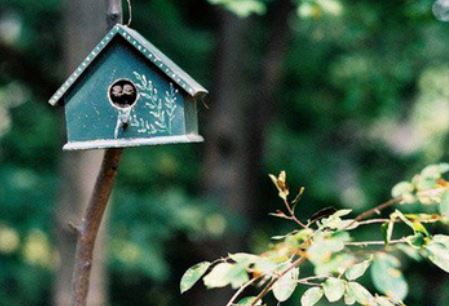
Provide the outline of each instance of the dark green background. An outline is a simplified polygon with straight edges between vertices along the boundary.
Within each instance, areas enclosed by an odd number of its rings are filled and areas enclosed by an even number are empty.
[[[340,0],[341,13],[317,11],[307,16],[293,16],[289,22],[292,33],[284,63],[281,84],[276,90],[275,117],[270,123],[266,134],[261,173],[266,174],[286,169],[291,187],[305,186],[307,192],[299,210],[304,217],[325,206],[348,207],[360,211],[389,198],[391,186],[426,165],[448,159],[449,104],[449,25],[435,20],[431,12],[432,0]],[[60,187],[59,165],[63,140],[62,113],[47,104],[47,100],[65,77],[62,66],[62,6],[59,1],[0,0],[0,28],[11,34],[15,29],[5,25],[5,20],[19,26],[20,32],[9,45],[0,44],[0,236],[4,239],[0,248],[0,305],[48,305],[55,268],[53,217],[56,207],[56,195]],[[108,260],[111,305],[193,305],[191,296],[180,297],[178,289],[179,278],[186,268],[201,259],[195,251],[203,239],[220,241],[223,232],[237,230],[250,236],[249,249],[256,251],[264,247],[271,237],[291,228],[287,225],[266,215],[280,204],[267,176],[254,177],[259,187],[257,209],[252,215],[252,227],[245,227],[248,221],[226,210],[228,203],[217,203],[201,196],[200,174],[204,145],[177,145],[126,150],[110,211]],[[207,88],[213,87],[213,73],[216,68],[217,28],[216,11],[221,9],[201,0],[135,0],[133,27],[158,46]],[[416,306],[448,306],[449,277],[429,264],[404,260],[404,273],[410,284],[411,292],[406,304]],[[244,81],[236,91],[252,91],[260,68],[265,34],[269,29],[271,1],[267,15],[250,17],[244,45]],[[200,108],[200,131],[209,121],[210,110]],[[361,235],[371,239],[375,234],[371,231]],[[288,305],[298,305],[298,298],[294,300]],[[209,108],[215,107],[211,98]],[[253,120],[250,115],[243,120]]]

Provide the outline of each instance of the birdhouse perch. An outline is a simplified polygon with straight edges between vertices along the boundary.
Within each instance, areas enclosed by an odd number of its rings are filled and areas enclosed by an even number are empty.
[[[197,101],[207,94],[207,90],[203,87],[136,31],[122,25],[115,25],[50,99],[49,103],[54,106],[61,105],[65,107],[65,113],[67,133],[67,142],[63,149],[72,150],[129,147],[133,146],[175,143],[202,142],[203,138],[198,134],[197,113]]]

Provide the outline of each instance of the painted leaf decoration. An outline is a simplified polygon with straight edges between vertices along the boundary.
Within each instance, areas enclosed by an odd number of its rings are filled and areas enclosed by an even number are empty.
[[[331,277],[326,280],[323,284],[324,293],[329,302],[335,302],[339,300],[343,297],[345,290],[345,281],[344,281],[340,279]]]
[[[408,292],[408,285],[403,276],[402,272],[398,269],[400,265],[399,261],[396,257],[386,254],[380,254],[375,257],[371,269],[371,274],[373,282],[375,286],[379,291],[396,300],[401,301],[407,296]]]
[[[345,275],[348,280],[355,280],[364,275],[371,263],[371,260],[366,260],[362,262],[355,265],[351,267],[346,271]]]
[[[449,217],[449,191],[445,191],[442,196],[441,199],[441,201],[439,207],[441,215],[446,216],[444,217]]]
[[[283,302],[289,299],[294,292],[296,288],[299,275],[299,268],[294,268],[281,277],[273,286],[273,293],[275,297],[279,302]]]
[[[228,263],[220,263],[215,266],[203,279],[203,281],[206,287],[211,288],[219,288],[224,287],[230,284],[231,280],[229,276],[233,267],[233,265]]]
[[[187,270],[182,277],[180,285],[180,289],[181,293],[183,293],[191,289],[201,278],[206,272],[212,263],[208,262],[202,262],[195,265]]]
[[[309,289],[302,295],[301,300],[301,306],[312,306],[316,304],[320,301],[324,294],[322,289],[318,287],[314,287]]]
[[[358,283],[354,282],[349,282],[348,285],[347,290],[347,294],[349,299],[353,299],[360,304],[364,305],[368,305],[372,304],[373,300],[374,299],[372,294],[364,287]]]

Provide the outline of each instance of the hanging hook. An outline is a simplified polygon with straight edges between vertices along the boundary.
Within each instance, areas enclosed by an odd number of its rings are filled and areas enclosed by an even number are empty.
[[[131,0],[127,0],[128,8],[128,21],[126,25],[129,27],[131,25],[132,19],[132,7]]]

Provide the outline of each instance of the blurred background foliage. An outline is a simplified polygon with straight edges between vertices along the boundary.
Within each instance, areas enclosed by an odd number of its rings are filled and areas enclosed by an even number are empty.
[[[307,187],[301,210],[303,218],[325,206],[348,207],[359,211],[389,198],[390,186],[430,163],[448,159],[449,107],[449,25],[438,21],[432,15],[433,0],[298,0],[288,20],[290,36],[285,55],[282,59],[282,74],[273,99],[274,115],[263,134],[264,142],[260,173],[251,179],[258,185],[256,210],[250,217],[237,215],[223,203],[204,195],[201,182],[204,145],[185,145],[126,149],[110,212],[108,246],[109,289],[111,305],[201,305],[192,302],[193,296],[180,297],[177,283],[184,270],[201,257],[214,258],[208,250],[228,232],[243,231],[248,238],[247,248],[256,250],[268,244],[270,236],[282,232],[284,223],[266,216],[280,204],[266,174],[285,169],[292,184]],[[56,267],[64,263],[55,246],[53,217],[57,207],[57,196],[60,185],[59,164],[62,156],[63,130],[62,112],[48,106],[46,100],[66,75],[62,66],[62,1],[0,0],[0,305],[48,305]],[[259,73],[266,32],[270,30],[271,11],[277,0],[134,0],[133,27],[141,32],[208,88],[214,88],[214,70],[220,59],[216,50],[219,46],[217,12],[228,9],[251,24],[244,33],[243,80],[235,90],[240,92],[251,91]],[[406,301],[408,305],[447,306],[449,279],[441,272],[420,263],[407,263],[405,273],[413,289]],[[212,112],[201,106],[201,125],[205,131]],[[214,109],[214,98],[206,102]],[[241,119],[250,122],[253,116]]]

